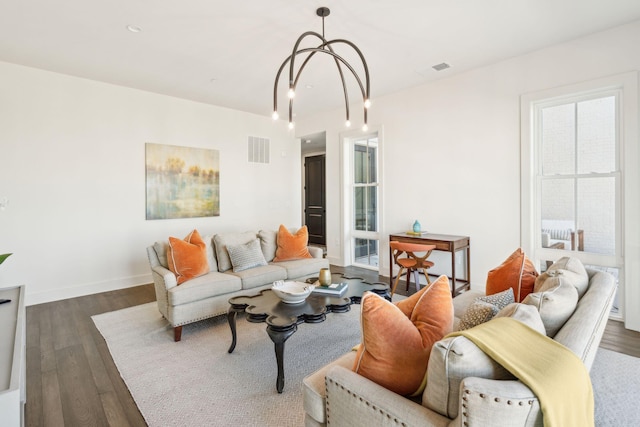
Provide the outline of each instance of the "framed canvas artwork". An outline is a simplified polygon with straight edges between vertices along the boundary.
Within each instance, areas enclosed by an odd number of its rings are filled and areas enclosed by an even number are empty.
[[[219,192],[219,150],[146,143],[145,147],[146,167],[146,220],[219,216],[220,209]]]

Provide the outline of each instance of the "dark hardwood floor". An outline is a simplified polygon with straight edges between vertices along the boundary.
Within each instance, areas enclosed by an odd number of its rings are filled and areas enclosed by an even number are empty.
[[[25,412],[26,426],[118,426],[146,426],[145,422],[113,362],[105,342],[91,319],[93,315],[155,301],[153,285],[145,285],[137,287],[27,307],[27,402]],[[640,333],[626,330],[620,322],[609,321],[600,346],[640,358]],[[370,271],[351,267],[344,268],[332,267],[332,271],[343,272],[348,275],[362,277],[366,280],[388,282],[388,279]],[[406,293],[402,281],[398,293]],[[408,293],[415,291],[413,284]]]

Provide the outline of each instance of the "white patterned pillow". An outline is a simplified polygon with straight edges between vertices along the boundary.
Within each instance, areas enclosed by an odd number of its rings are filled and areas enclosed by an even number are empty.
[[[255,267],[268,265],[262,252],[259,239],[255,239],[247,243],[226,246],[234,272],[240,272]]]
[[[515,299],[513,291],[513,288],[510,287],[504,291],[495,294],[479,297],[475,299],[481,301],[494,305],[499,311],[508,305],[514,303]]]
[[[468,329],[490,320],[502,309],[508,305],[515,302],[512,288],[508,288],[507,290],[495,294],[476,298],[472,304],[467,309],[460,319],[457,330],[463,330]]]
[[[491,320],[499,311],[495,305],[486,302],[480,301],[476,299],[467,309],[461,318],[458,326],[458,330],[466,330]]]
[[[245,244],[257,238],[256,232],[246,232],[244,233],[235,233],[215,234],[214,239],[215,251],[217,259],[218,271],[224,272],[233,268],[230,259],[227,248],[228,245],[232,245]]]

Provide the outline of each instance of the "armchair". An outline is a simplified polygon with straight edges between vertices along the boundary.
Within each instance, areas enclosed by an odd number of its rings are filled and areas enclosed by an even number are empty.
[[[573,221],[551,220],[542,220],[542,247],[570,250],[584,251],[584,230],[580,229],[575,230]]]

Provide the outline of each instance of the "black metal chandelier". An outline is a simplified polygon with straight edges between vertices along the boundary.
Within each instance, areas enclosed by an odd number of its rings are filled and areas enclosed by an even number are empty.
[[[293,118],[293,100],[300,75],[311,58],[317,53],[327,54],[333,57],[342,83],[346,110],[346,126],[350,127],[349,99],[343,69],[344,65],[353,75],[359,86],[363,99],[364,124],[362,130],[367,131],[367,109],[371,106],[369,73],[366,61],[360,49],[353,43],[345,39],[326,40],[324,33],[324,18],[330,14],[330,10],[326,7],[317,8],[316,14],[322,18],[322,35],[313,31],[307,31],[298,38],[293,48],[292,54],[283,62],[278,71],[274,83],[273,106],[273,119],[277,120],[279,116],[277,110],[277,93],[278,83],[281,74],[286,65],[289,64],[289,87],[288,91],[289,105],[288,117],[290,130],[294,127]],[[342,57],[334,52],[332,45],[345,44],[351,47],[359,55],[364,71],[364,84],[355,69]],[[321,41],[320,45],[314,48],[299,48],[301,42],[308,36],[315,37]],[[295,66],[295,58],[301,54],[308,54],[296,71]]]

